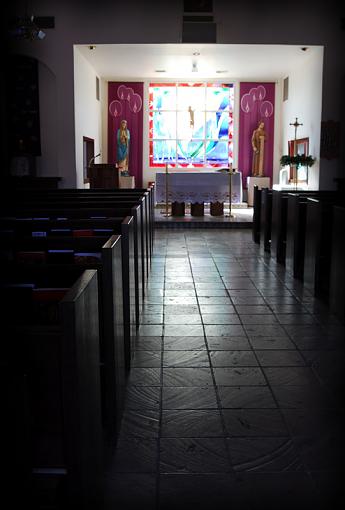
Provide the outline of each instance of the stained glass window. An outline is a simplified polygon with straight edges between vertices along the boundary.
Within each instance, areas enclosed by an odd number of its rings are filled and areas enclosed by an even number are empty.
[[[150,167],[161,167],[168,163],[172,166],[193,167],[216,167],[227,166],[233,162],[233,118],[234,96],[233,84],[207,83],[151,83],[149,89],[149,147]]]

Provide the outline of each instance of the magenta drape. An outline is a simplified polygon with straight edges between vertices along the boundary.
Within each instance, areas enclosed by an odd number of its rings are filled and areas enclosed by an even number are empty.
[[[129,174],[135,177],[135,183],[136,187],[142,187],[143,181],[143,86],[143,82],[109,82],[108,87],[108,163],[116,163],[117,133],[121,120],[127,120],[127,126],[130,132],[129,165]]]
[[[247,177],[251,175],[253,154],[251,142],[251,138],[253,131],[261,120],[264,122],[267,138],[265,143],[264,166],[264,175],[271,178],[271,184],[272,186],[273,166],[274,127],[275,93],[275,83],[243,82],[240,85],[240,104],[239,127],[239,145],[238,168],[242,173],[243,181],[243,187],[247,189]]]

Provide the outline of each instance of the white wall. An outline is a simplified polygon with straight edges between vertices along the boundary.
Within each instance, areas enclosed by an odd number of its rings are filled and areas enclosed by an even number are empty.
[[[281,155],[288,154],[288,141],[294,139],[295,133],[294,127],[288,124],[295,122],[297,116],[298,122],[304,124],[297,129],[297,139],[309,137],[309,155],[316,157],[316,161],[309,171],[309,189],[319,189],[320,159],[320,137],[321,121],[322,87],[323,51],[321,48],[313,48],[310,51],[310,57],[304,65],[296,68],[293,72],[289,74],[289,93],[288,100],[282,103],[282,114],[281,118],[282,126]]]
[[[78,48],[74,48],[74,81],[75,123],[75,144],[76,178],[76,184],[78,188],[84,188],[83,163],[83,137],[87,137],[94,140],[94,145],[95,155],[101,152],[102,142],[102,96],[100,102],[96,98],[96,73],[92,67],[79,52]],[[96,163],[102,162],[102,158],[97,158]],[[100,95],[103,89],[100,86]]]

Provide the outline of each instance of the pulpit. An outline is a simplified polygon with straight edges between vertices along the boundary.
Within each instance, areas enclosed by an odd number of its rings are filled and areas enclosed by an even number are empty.
[[[119,188],[119,169],[113,164],[93,164],[88,167],[88,177],[90,181],[90,188]]]

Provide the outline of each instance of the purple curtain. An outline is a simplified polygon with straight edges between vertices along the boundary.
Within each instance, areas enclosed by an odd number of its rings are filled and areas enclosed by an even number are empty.
[[[116,158],[117,140],[116,142],[117,133],[121,120],[127,120],[127,124],[130,134],[129,159],[129,174],[135,177],[135,183],[136,187],[142,187],[142,176],[143,172],[142,168],[143,140],[143,82],[109,82],[108,87],[108,163],[116,163]]]
[[[238,169],[242,172],[243,180],[243,187],[247,189],[247,176],[250,176],[252,171],[252,160],[253,154],[251,142],[251,137],[253,131],[261,120],[264,122],[267,138],[265,143],[264,164],[264,175],[271,178],[271,184],[272,186],[273,166],[274,128],[275,85],[275,83],[264,83],[242,82],[240,85],[240,106],[239,129],[239,156]]]

